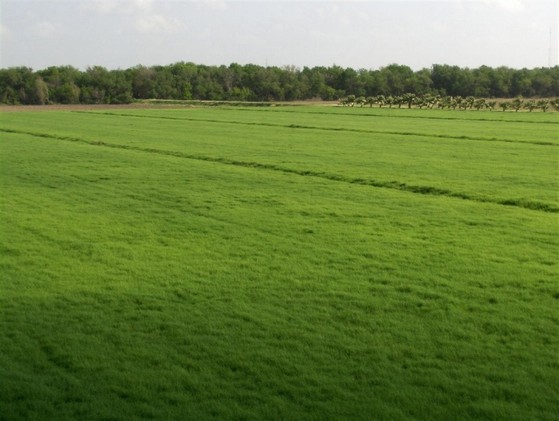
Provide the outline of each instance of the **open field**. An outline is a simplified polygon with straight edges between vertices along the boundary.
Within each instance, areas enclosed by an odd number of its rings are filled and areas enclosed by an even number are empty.
[[[0,418],[8,420],[35,419],[388,419],[493,419],[498,420],[556,419],[559,393],[559,113],[517,113],[328,108],[324,107],[224,108],[60,110],[37,113],[0,113],[1,227],[0,338]]]

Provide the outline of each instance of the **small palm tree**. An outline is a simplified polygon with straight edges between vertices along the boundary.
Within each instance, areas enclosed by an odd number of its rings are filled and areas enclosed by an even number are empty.
[[[452,108],[454,111],[460,104],[462,99],[459,97],[453,98],[455,97],[450,97],[449,102],[449,108]]]
[[[445,96],[446,97],[441,98],[438,103],[438,108],[441,109],[450,108],[451,106],[450,102],[450,98]]]
[[[428,94],[423,97],[424,105],[430,109],[432,109],[438,102],[440,98],[441,97],[430,95],[432,94]]]
[[[523,104],[524,101],[520,98],[516,98],[512,101],[511,105],[515,112],[519,112],[517,111],[522,108]]]
[[[524,103],[524,108],[529,110],[529,112],[532,112],[534,108],[536,108],[537,105],[535,101],[534,100],[530,100]]]
[[[420,109],[422,109],[422,107],[426,105],[426,101],[421,97],[415,97],[413,101],[413,105],[414,105]]]
[[[463,104],[464,109],[470,108],[471,109],[473,108],[476,100],[475,97],[471,96],[469,96],[464,99]]]
[[[537,107],[541,109],[544,112],[546,112],[550,105],[550,101],[546,99],[545,99],[537,102]]]
[[[497,105],[497,101],[490,101],[486,102],[486,107],[489,108],[490,111],[494,111],[493,110],[496,106]]]
[[[410,107],[411,109],[414,100],[416,97],[416,95],[412,93],[406,93],[402,95],[402,98],[405,103],[407,103],[409,109]]]
[[[362,107],[363,107],[364,103],[365,105],[366,100],[364,96],[360,96],[355,99],[355,104],[361,105],[359,106]]]
[[[473,106],[477,110],[479,111],[480,109],[485,107],[486,106],[486,102],[485,99],[481,98],[474,101]]]

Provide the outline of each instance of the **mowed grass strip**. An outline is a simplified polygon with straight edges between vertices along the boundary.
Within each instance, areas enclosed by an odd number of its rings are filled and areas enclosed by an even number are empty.
[[[273,171],[226,165],[148,152],[101,147],[4,132],[1,143],[2,199],[0,329],[0,406],[5,419],[116,419],[147,418],[248,419],[276,418],[365,419],[555,419],[558,388],[557,287],[558,256],[557,215],[490,204],[419,195]]]
[[[559,210],[559,170],[557,164],[559,153],[555,146],[513,143],[488,142],[405,135],[348,133],[344,132],[234,124],[217,122],[101,115],[92,114],[36,113],[27,117],[15,113],[4,117],[0,128],[54,137],[74,137],[85,141],[170,152],[205,159],[244,163],[251,166],[275,167],[280,170],[320,175],[330,179],[337,179],[421,193],[444,195],[481,201],[487,201],[536,209],[555,211]],[[198,114],[199,110],[168,111],[172,116],[179,112],[186,117]],[[228,115],[228,110],[201,110],[205,113],[214,112],[217,118]],[[260,112],[273,118],[277,115],[272,112]],[[148,110],[158,116],[162,111]],[[25,118],[31,118],[31,128]]]

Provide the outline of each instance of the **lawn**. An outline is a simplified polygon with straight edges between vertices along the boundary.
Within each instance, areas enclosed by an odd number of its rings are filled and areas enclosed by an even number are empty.
[[[1,255],[0,310],[0,417],[7,420],[36,419],[78,420],[183,419],[501,419],[506,420],[557,419],[559,387],[559,189],[558,114],[359,109],[319,107],[221,108],[21,112],[0,114]]]

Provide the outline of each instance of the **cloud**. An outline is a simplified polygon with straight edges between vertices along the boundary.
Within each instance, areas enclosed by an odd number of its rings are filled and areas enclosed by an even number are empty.
[[[11,32],[11,30],[6,26],[2,24],[0,24],[0,37],[2,37],[2,38],[10,36]]]
[[[226,10],[228,7],[227,3],[229,2],[226,0],[190,0],[196,3],[202,4],[211,8],[211,9],[218,10]]]
[[[186,2],[203,5],[215,10],[224,10],[228,8],[228,4],[232,0],[169,0],[167,1],[159,0],[90,0],[88,1],[84,1],[82,5],[83,9],[103,14],[113,13],[126,14],[132,14],[151,11],[158,6],[160,6],[165,3],[175,3]]]
[[[157,9],[164,8],[164,2],[151,0],[94,0],[85,4],[83,9],[104,15],[112,15],[121,16],[127,18],[121,22],[128,22],[126,27],[121,28],[121,32],[132,31],[138,32],[144,34],[167,33],[174,33],[180,30],[184,25],[177,19],[173,16],[169,16]]]
[[[171,18],[167,18],[161,15],[157,14],[150,14],[136,18],[134,26],[137,31],[141,33],[152,33],[163,32],[172,33],[176,32],[181,29],[183,25],[177,19]]]
[[[330,3],[325,3],[324,5],[320,5],[317,9],[317,13],[320,18],[329,17],[333,15],[337,16],[339,14],[340,10],[339,5],[334,2]]]
[[[92,11],[101,14],[109,14],[114,13],[122,15],[127,15],[145,12],[149,12],[152,10],[153,0],[94,0],[90,1],[87,1],[82,4],[83,10]]]
[[[54,36],[59,34],[61,29],[59,25],[46,21],[42,21],[38,23],[33,27],[34,32],[38,35],[45,38]]]
[[[131,14],[147,14],[152,13],[154,4],[154,0],[128,0],[127,2],[123,2],[122,10],[126,13]]]
[[[93,12],[101,14],[108,14],[116,10],[119,5],[119,2],[110,0],[93,0],[95,1],[84,2],[82,5],[82,9],[89,12]]]
[[[490,5],[507,12],[520,13],[526,10],[526,0],[483,0],[483,3]]]

